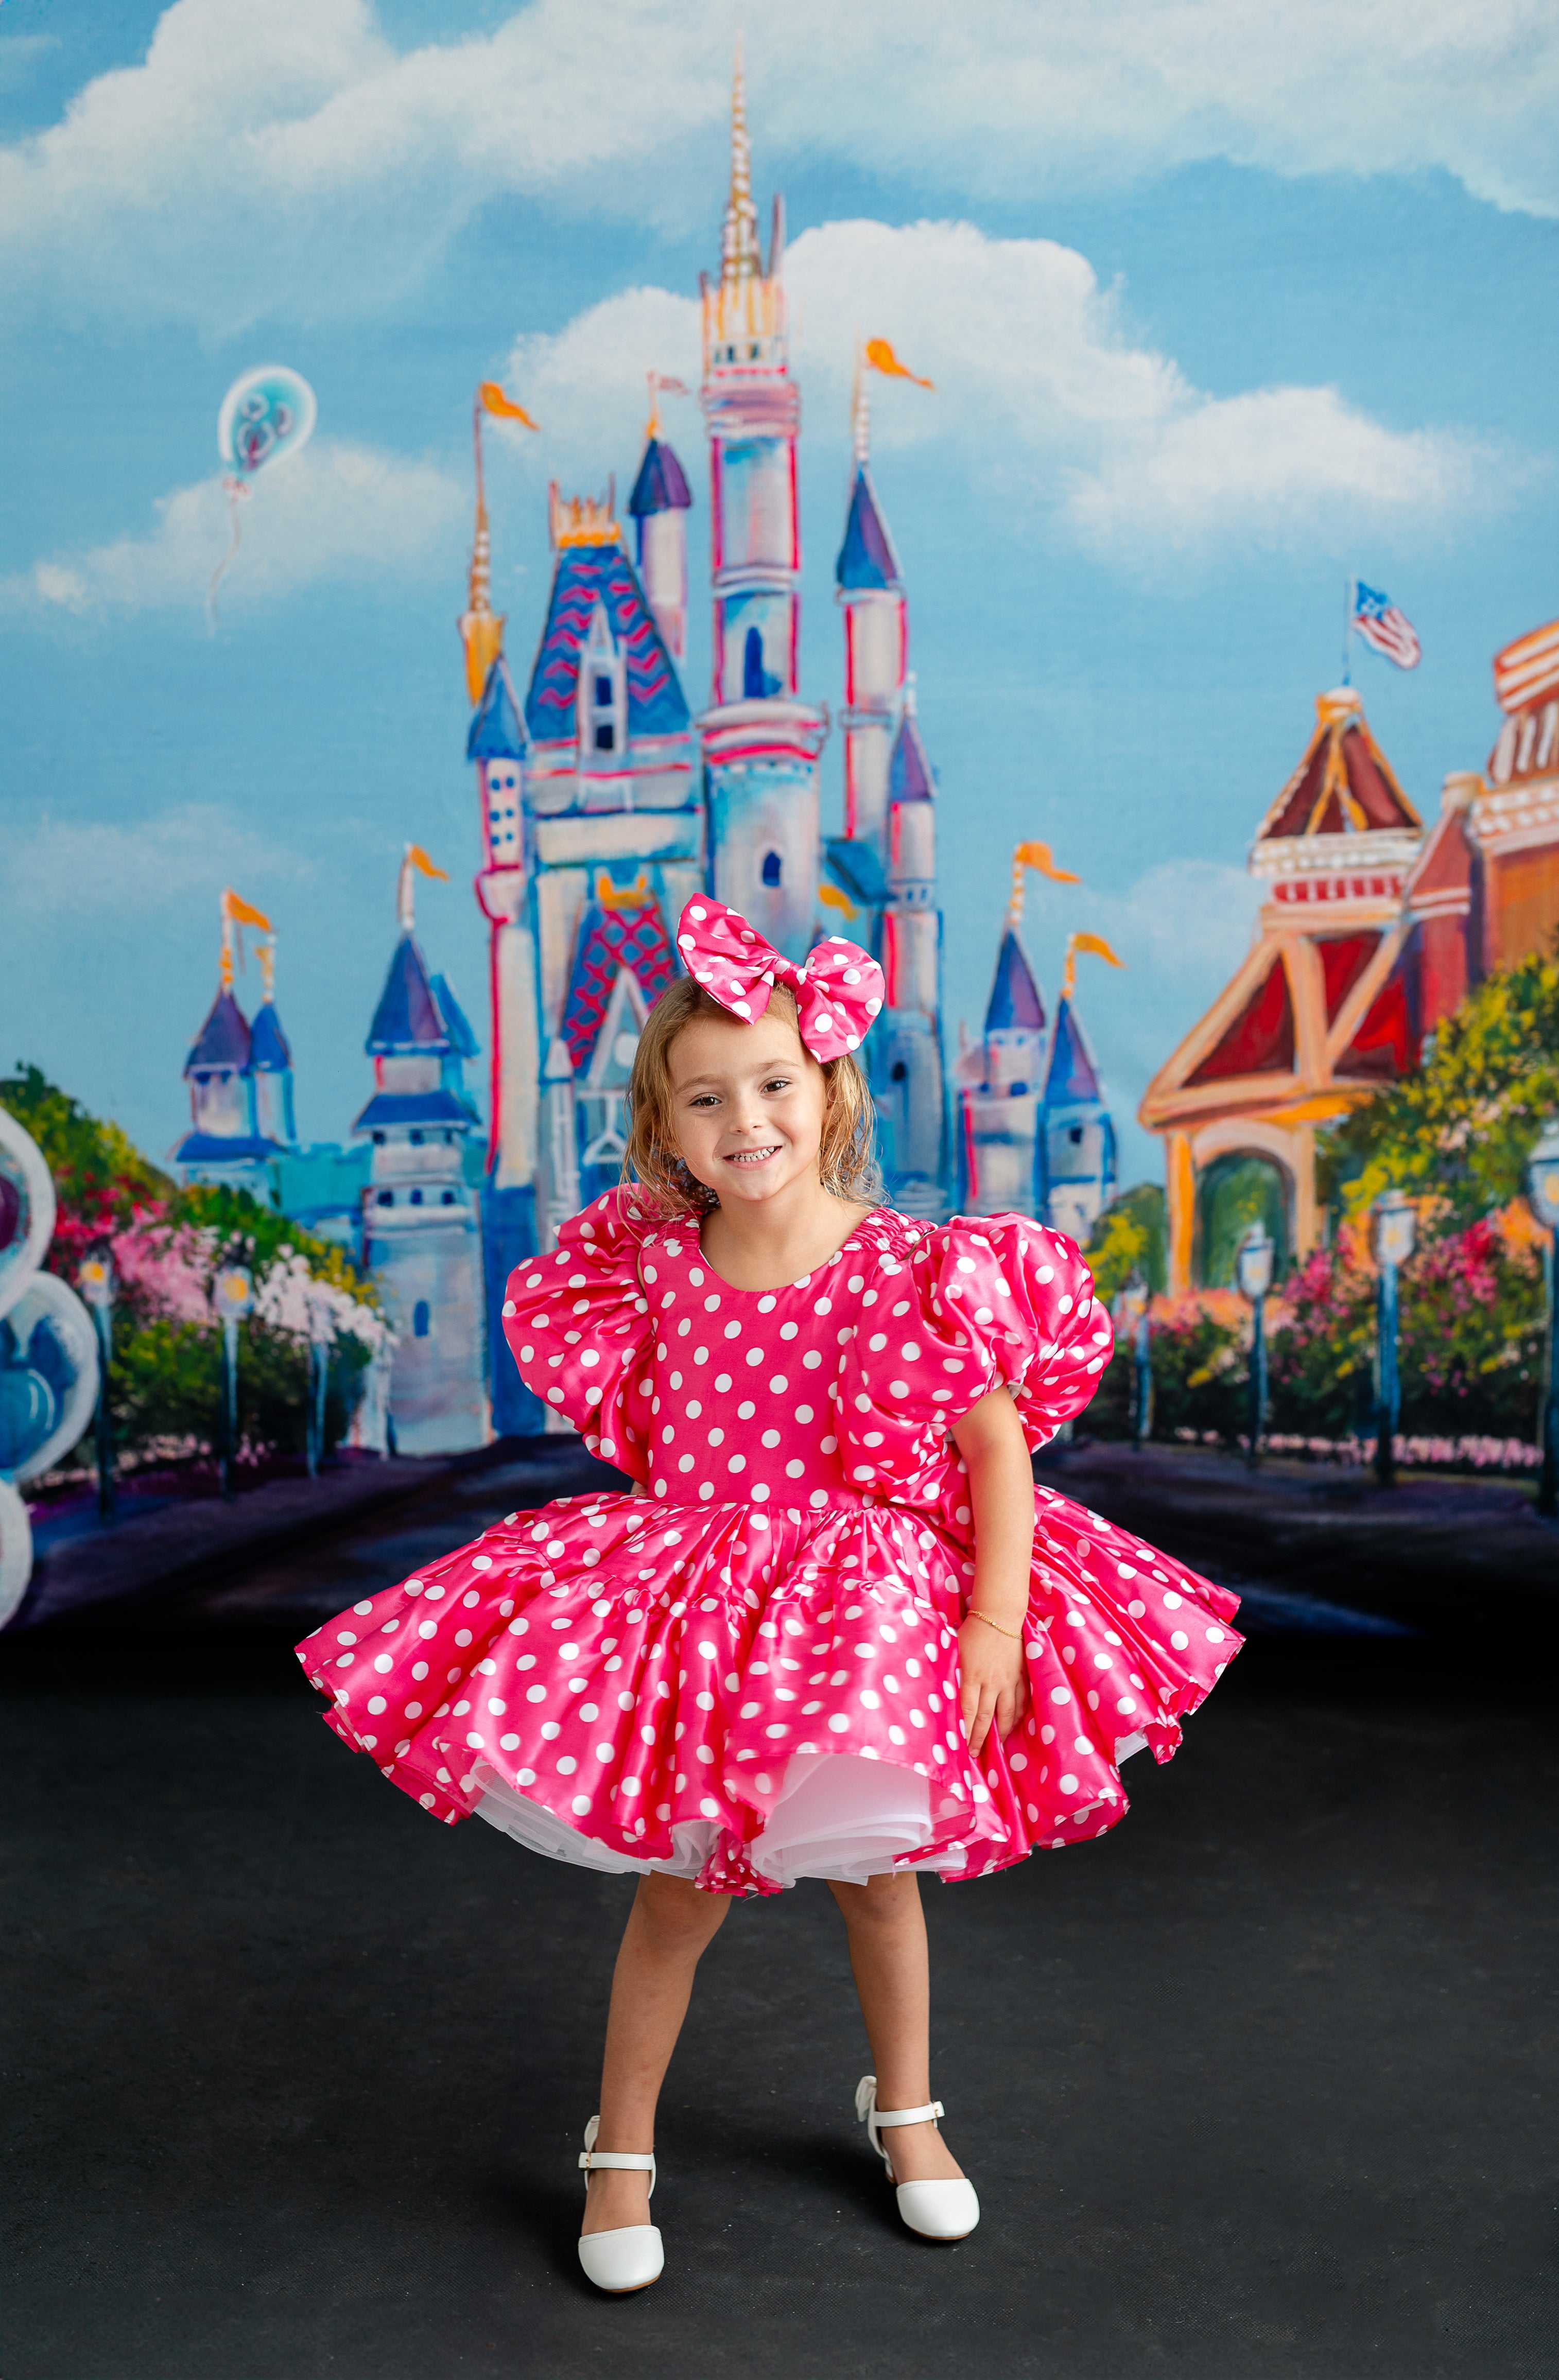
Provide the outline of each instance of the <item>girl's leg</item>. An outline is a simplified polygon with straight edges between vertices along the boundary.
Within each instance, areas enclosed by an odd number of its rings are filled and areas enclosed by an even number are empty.
[[[640,1879],[616,1961],[607,2026],[596,2147],[603,2151],[643,2154],[652,2151],[658,2095],[686,2014],[698,1960],[728,1913],[729,1896],[702,1892],[683,1879],[652,1874]],[[650,2223],[648,2174],[605,2169],[590,2177],[583,2226],[584,2234]]]
[[[929,1955],[918,1879],[911,1872],[875,1876],[865,1887],[834,1882],[829,1886],[846,1919],[852,1968],[874,2063],[879,2106],[887,2110],[924,2105],[932,2099],[929,2067]],[[895,2181],[960,2179],[962,2172],[933,2124],[929,2122],[893,2129],[887,2135]]]

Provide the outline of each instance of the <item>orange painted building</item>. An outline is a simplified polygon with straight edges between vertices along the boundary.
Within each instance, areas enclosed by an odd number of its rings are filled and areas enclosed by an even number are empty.
[[[1227,1284],[1239,1232],[1259,1218],[1273,1232],[1282,1262],[1308,1255],[1322,1232],[1315,1184],[1315,1134],[1361,1099],[1418,1063],[1425,1038],[1490,969],[1517,963],[1559,928],[1559,622],[1511,646],[1495,660],[1495,688],[1508,715],[1484,777],[1464,772],[1445,778],[1440,819],[1427,831],[1370,731],[1358,693],[1348,686],[1318,698],[1316,728],[1297,767],[1260,825],[1248,866],[1267,888],[1255,943],[1231,982],[1153,1078],[1139,1110],[1141,1123],[1165,1137],[1172,1290]]]

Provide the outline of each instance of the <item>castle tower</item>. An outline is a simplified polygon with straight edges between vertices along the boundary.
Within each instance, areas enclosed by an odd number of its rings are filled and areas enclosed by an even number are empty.
[[[371,1164],[363,1216],[364,1259],[380,1285],[396,1338],[389,1404],[396,1449],[408,1455],[447,1454],[481,1447],[491,1436],[485,1337],[481,1232],[476,1193],[466,1178],[465,1150],[481,1127],[464,1089],[464,1062],[478,1052],[474,1038],[445,978],[431,975],[414,931],[410,853],[401,868],[397,907],[400,933],[365,1047],[374,1062],[375,1091],[352,1125],[353,1135],[371,1144]]]
[[[872,486],[866,452],[866,417],[857,397],[855,473],[844,539],[836,564],[836,593],[844,613],[846,645],[844,729],[846,834],[850,841],[871,843],[883,856],[887,824],[888,769],[907,679],[907,613],[898,562]]]
[[[258,1135],[288,1150],[297,1148],[298,1141],[295,1116],[293,1063],[290,1047],[274,1005],[274,941],[261,943],[259,953],[262,979],[262,1000],[250,1029],[250,1070],[252,1086],[255,1125]]]
[[[828,725],[823,712],[800,699],[798,682],[800,552],[796,464],[800,394],[789,375],[783,281],[783,205],[776,200],[766,270],[758,240],[739,52],[733,91],[731,185],[725,223],[719,283],[703,282],[703,409],[711,444],[714,653],[713,705],[700,719],[708,791],[714,893],[749,917],[775,946],[796,961],[804,958],[813,935],[819,869],[819,758]]]
[[[1114,1193],[1116,1174],[1115,1132],[1104,1100],[1097,1067],[1069,990],[1058,1002],[1044,1077],[1038,1148],[1041,1166],[1039,1216],[1051,1226],[1086,1246],[1095,1222]]]
[[[977,1215],[1011,1211],[1038,1215],[1041,1210],[1041,1105],[1046,1062],[1044,1004],[1011,918],[1002,935],[981,1039],[961,1052],[957,1064],[960,1212]]]
[[[493,1426],[498,1435],[527,1434],[542,1427],[537,1402],[521,1383],[502,1333],[502,1306],[508,1275],[537,1246],[535,1196],[539,1097],[536,962],[526,844],[523,776],[526,738],[506,663],[501,653],[493,658],[469,732],[466,755],[477,770],[482,861],[474,890],[489,928],[491,1024],[490,1121],[481,1216]]]
[[[845,840],[827,846],[827,873],[840,890],[871,912],[871,938],[884,971],[887,1001],[868,1058],[886,1186],[895,1206],[930,1220],[945,1213],[946,1097],[941,1035],[942,916],[935,905],[935,783],[915,716],[914,688],[907,673],[907,606],[898,559],[871,478],[867,382],[864,369],[858,373],[853,416],[854,478],[835,577],[845,628]]]
[[[905,689],[904,705],[888,766],[885,870],[887,899],[879,917],[878,950],[885,978],[884,1013],[870,1062],[872,1087],[880,1121],[883,1169],[892,1200],[904,1211],[935,1221],[945,1212],[946,1099],[941,1026],[943,917],[935,903],[935,791],[933,775],[918,729],[911,685]]]
[[[687,704],[656,616],[629,558],[609,500],[564,499],[554,489],[551,509],[554,565],[548,610],[525,703],[524,820],[534,964],[540,1096],[535,1129],[536,1245],[550,1247],[560,1223],[617,1178],[626,1144],[625,1094],[639,1027],[651,1002],[676,971],[672,932],[682,904],[707,887],[705,810]]]
[[[1250,872],[1268,887],[1258,939],[1228,986],[1151,1080],[1139,1111],[1142,1123],[1166,1136],[1171,1292],[1232,1281],[1238,1237],[1248,1222],[1263,1220],[1278,1246],[1280,1268],[1315,1247],[1321,1225],[1315,1184],[1315,1130],[1418,1062],[1424,1025],[1421,921],[1466,915],[1472,896],[1460,815],[1453,802],[1426,848],[1422,824],[1370,731],[1357,690],[1345,686],[1317,698],[1317,724],[1299,764],[1263,819],[1249,856]]]
[[[183,1184],[209,1183],[245,1190],[267,1206],[277,1203],[270,1161],[283,1154],[280,1137],[272,1135],[257,1111],[254,1035],[234,995],[235,941],[238,925],[251,921],[269,931],[269,920],[225,890],[221,905],[222,934],[218,992],[185,1062],[183,1075],[190,1089],[191,1128],[170,1152]],[[292,1143],[290,1053],[270,1006],[270,970],[267,965],[259,1060],[266,1075],[284,1078],[280,1102],[268,1096],[263,1109],[267,1123],[278,1103],[286,1125],[286,1141]]]
[[[652,412],[644,452],[627,508],[636,524],[636,559],[639,579],[669,654],[678,665],[685,660],[688,605],[688,572],[685,516],[693,500],[676,452],[659,435],[658,414]]]

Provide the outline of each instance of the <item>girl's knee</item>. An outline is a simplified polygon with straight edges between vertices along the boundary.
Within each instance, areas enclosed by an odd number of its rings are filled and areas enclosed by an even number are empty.
[[[904,1924],[919,1907],[919,1879],[912,1874],[900,1872],[873,1877],[865,1885],[833,1883],[830,1888],[849,1927],[868,1929],[889,1928]]]
[[[687,1879],[653,1875],[641,1878],[636,1894],[635,1915],[664,1949],[700,1951],[713,1937],[728,1912],[728,1896],[700,1892]]]

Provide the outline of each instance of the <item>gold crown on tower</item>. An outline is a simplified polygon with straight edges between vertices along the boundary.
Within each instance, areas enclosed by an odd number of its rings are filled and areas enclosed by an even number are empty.
[[[621,531],[615,515],[615,486],[603,500],[586,496],[563,497],[557,481],[549,484],[549,518],[551,540],[554,551],[569,547],[605,545],[620,541]]]

